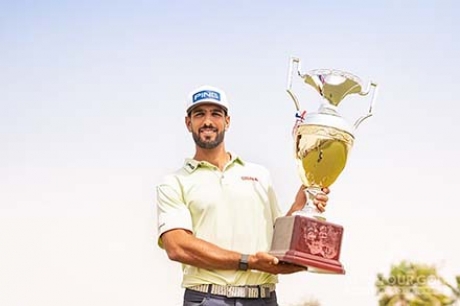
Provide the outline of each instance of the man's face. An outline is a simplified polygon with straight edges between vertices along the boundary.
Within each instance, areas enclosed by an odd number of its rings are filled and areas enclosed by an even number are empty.
[[[192,134],[194,140],[197,146],[204,149],[213,149],[220,145],[224,141],[225,132],[228,127],[230,120],[229,116],[226,116],[224,109],[219,106],[212,104],[203,104],[193,108],[189,116],[186,117],[186,124],[188,129]]]

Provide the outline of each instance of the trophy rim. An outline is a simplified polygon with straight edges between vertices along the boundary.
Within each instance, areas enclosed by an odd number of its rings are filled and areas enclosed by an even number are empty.
[[[322,68],[318,68],[320,69],[315,69],[307,71],[305,74],[301,74],[300,77],[304,78],[307,76],[311,76],[328,75],[336,75],[341,76],[354,81],[359,84],[362,89],[363,85],[363,81],[356,75],[352,73],[345,70],[336,69]]]

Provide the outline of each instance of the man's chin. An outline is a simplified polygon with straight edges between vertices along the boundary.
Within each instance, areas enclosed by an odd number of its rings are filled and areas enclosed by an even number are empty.
[[[222,139],[217,135],[210,137],[209,135],[205,136],[196,134],[194,134],[194,139],[197,146],[201,148],[208,149],[213,149],[219,146],[223,141],[223,136]]]
[[[219,144],[214,141],[199,141],[201,142],[196,142],[197,145],[202,148],[207,149],[212,149],[216,148]]]

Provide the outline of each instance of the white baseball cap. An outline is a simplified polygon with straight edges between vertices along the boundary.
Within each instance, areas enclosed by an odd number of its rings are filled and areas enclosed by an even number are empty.
[[[225,92],[218,88],[209,85],[205,85],[197,88],[190,92],[187,98],[186,112],[189,113],[191,109],[198,105],[206,103],[210,103],[218,105],[222,107],[228,112],[229,106],[228,101]]]

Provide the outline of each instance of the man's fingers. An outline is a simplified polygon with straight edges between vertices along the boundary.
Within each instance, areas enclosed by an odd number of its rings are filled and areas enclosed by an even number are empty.
[[[316,199],[315,199],[314,203],[317,208],[320,212],[324,212],[325,210],[326,202],[320,201]]]
[[[326,203],[329,199],[327,195],[323,194],[318,194],[315,196],[315,200],[322,202],[325,202]]]
[[[317,207],[320,212],[324,212],[325,210],[325,209],[324,205],[320,203],[320,204],[317,205]]]

